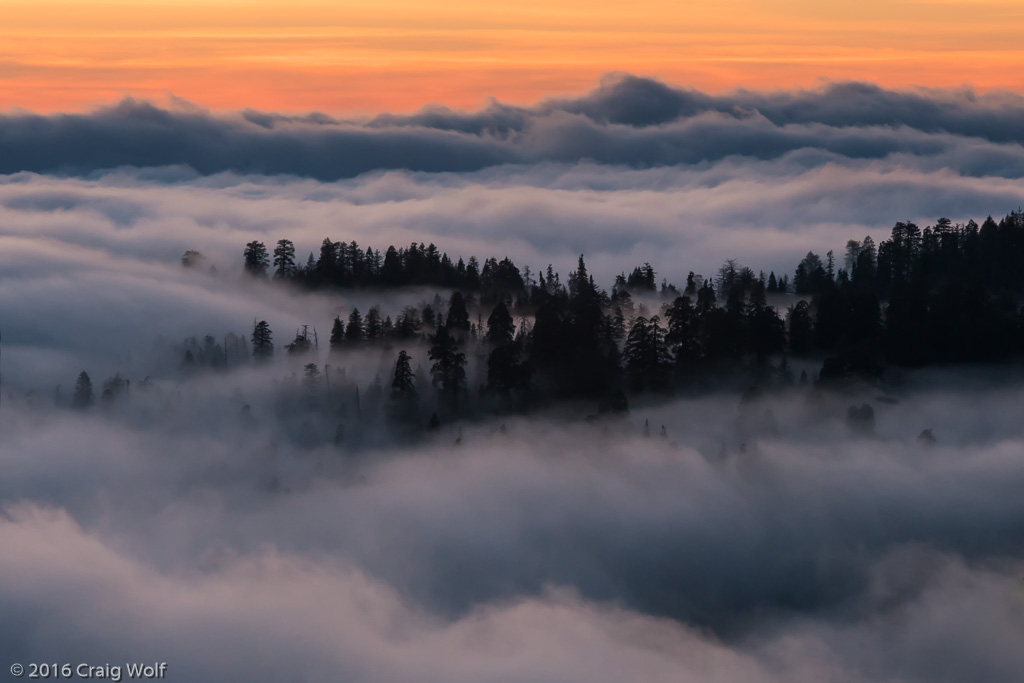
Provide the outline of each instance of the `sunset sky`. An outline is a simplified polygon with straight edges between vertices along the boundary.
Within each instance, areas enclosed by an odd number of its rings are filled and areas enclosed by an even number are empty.
[[[413,110],[430,101],[474,109],[491,97],[522,104],[547,95],[586,90],[608,71],[628,71],[710,91],[816,86],[823,79],[857,79],[894,87],[971,85],[982,90],[1001,88],[1024,92],[1024,56],[1019,41],[1024,28],[1024,3],[1012,0],[973,1],[859,0],[855,2],[720,0],[716,2],[524,0],[508,6],[458,0],[427,3],[409,0],[339,1],[186,0],[142,3],[135,0],[0,0],[0,111],[17,107],[44,112],[88,109],[129,95],[165,102],[171,95],[215,109],[245,108],[340,113]]]

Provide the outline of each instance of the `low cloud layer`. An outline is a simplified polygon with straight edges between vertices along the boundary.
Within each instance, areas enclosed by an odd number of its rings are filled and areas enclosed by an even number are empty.
[[[978,95],[970,91],[888,91],[868,84],[839,82],[813,91],[745,92],[714,96],[628,75],[608,76],[593,92],[579,98],[549,101],[527,108],[496,104],[473,114],[433,106],[410,116],[384,115],[366,120],[341,120],[321,115],[298,117],[251,111],[229,116],[213,114],[186,104],[168,111],[131,98],[92,113],[43,116],[12,112],[0,118],[0,173],[27,171],[81,175],[119,166],[149,167],[184,165],[203,175],[229,171],[335,180],[378,170],[464,173],[505,164],[576,163],[586,160],[640,168],[714,162],[735,156],[765,161],[808,150],[846,160],[883,159],[898,155],[922,157],[971,175],[1003,174],[1019,178],[1024,168],[1024,99],[1010,94]]]
[[[852,438],[838,419],[844,399],[811,406],[801,397],[768,399],[779,416],[780,434],[740,453],[731,439],[736,408],[734,399],[706,399],[635,411],[632,428],[611,439],[592,426],[512,421],[505,437],[484,426],[468,429],[461,447],[452,449],[450,431],[414,451],[381,450],[356,457],[330,448],[307,451],[285,440],[262,408],[257,431],[217,416],[217,388],[199,385],[185,391],[206,398],[178,404],[192,430],[146,425],[126,414],[80,416],[8,406],[0,423],[6,475],[1,486],[0,606],[7,617],[0,633],[6,651],[28,661],[56,656],[78,662],[167,661],[174,679],[228,681],[316,680],[325,676],[360,681],[616,681],[639,676],[656,681],[1004,681],[1024,667],[1017,644],[1024,633],[1024,592],[1020,587],[1024,470],[1018,457],[1023,437],[1007,406],[1019,402],[1019,388],[975,395],[961,422],[942,423],[962,394],[928,390],[906,405],[880,406],[877,438]],[[940,445],[924,451],[912,439],[919,424],[935,424]],[[668,423],[669,440],[639,436],[639,419]],[[727,449],[702,452],[702,443],[726,438]],[[970,422],[984,416],[989,433]]]

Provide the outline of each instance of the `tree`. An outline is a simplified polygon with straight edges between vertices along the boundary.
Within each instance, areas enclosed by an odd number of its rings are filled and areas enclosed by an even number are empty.
[[[297,332],[295,339],[290,343],[284,346],[289,355],[302,355],[314,349],[313,344],[310,340],[308,334],[308,325],[303,325],[301,332]]]
[[[345,332],[345,341],[350,345],[357,345],[363,342],[365,338],[365,332],[362,317],[357,307],[353,309],[349,316],[347,326]]]
[[[767,356],[782,352],[785,346],[785,324],[779,317],[775,309],[767,305],[765,287],[758,282],[751,293],[749,300],[747,314],[748,345],[750,351],[754,353],[758,363],[763,363]]]
[[[196,268],[206,261],[205,257],[200,251],[190,249],[190,250],[185,251],[181,259],[182,266],[188,268]]]
[[[464,338],[470,327],[470,319],[466,307],[464,298],[461,292],[454,292],[451,297],[446,321],[446,325],[451,333],[457,331]]]
[[[108,408],[127,393],[129,385],[129,381],[121,375],[118,371],[114,376],[105,380],[103,384],[103,389],[101,393],[101,405]]]
[[[401,350],[398,355],[397,359],[391,387],[391,397],[392,401],[404,401],[416,397],[415,379],[415,375],[412,370],[410,357],[405,350]]]
[[[72,404],[74,408],[83,409],[93,405],[94,401],[94,395],[91,380],[88,374],[83,370],[78,377],[76,382],[72,399]]]
[[[523,362],[520,343],[512,342],[493,349],[488,358],[487,371],[487,389],[507,397],[513,390],[524,389],[529,385],[531,372],[529,366]]]
[[[515,333],[515,323],[506,306],[503,301],[499,301],[488,318],[487,325],[488,329],[486,335],[487,341],[493,345],[499,346],[511,343]]]
[[[336,316],[333,323],[329,342],[331,352],[333,353],[337,352],[343,347],[345,340],[345,326],[340,317]]]
[[[568,346],[566,342],[566,323],[553,298],[549,298],[537,310],[534,317],[534,325],[530,335],[530,346],[531,356],[539,367],[552,367],[557,366],[564,361],[568,351]]]
[[[379,306],[373,305],[367,312],[364,323],[365,333],[365,338],[372,341],[386,336],[387,327],[381,319],[380,310]]]
[[[257,362],[266,362],[273,356],[274,348],[272,337],[272,332],[266,320],[256,323],[251,337],[252,349],[252,355]]]
[[[465,366],[467,361],[464,353],[460,352],[456,343],[449,333],[447,326],[443,325],[438,327],[436,334],[432,338],[433,345],[429,348],[428,357],[433,363],[431,370],[432,382],[434,386],[439,388],[442,395],[454,409],[457,405],[459,396],[464,391],[466,380]]]
[[[857,263],[862,247],[861,241],[851,239],[847,241],[844,258],[844,263],[848,273],[853,273]]]
[[[695,366],[700,359],[701,355],[697,315],[688,295],[676,298],[666,311],[667,327],[665,341],[674,357],[675,362],[678,368]]]
[[[658,316],[654,316],[649,320],[639,315],[633,322],[623,350],[627,370],[635,390],[641,391],[647,388],[660,389],[666,388],[666,371],[671,361],[671,356],[665,341],[665,330],[661,327]]]
[[[265,277],[270,261],[266,247],[262,242],[256,241],[252,241],[247,244],[243,253],[244,259],[244,268],[247,273],[255,277]]]
[[[401,350],[398,355],[391,385],[391,391],[386,409],[389,416],[396,422],[412,426],[417,422],[417,393],[415,383],[415,375],[411,367],[410,357],[405,350]]]
[[[311,362],[304,365],[303,382],[308,396],[312,397],[316,395],[319,385],[319,378],[321,373],[317,365]]]
[[[297,272],[297,267],[295,261],[295,248],[293,242],[284,238],[278,241],[273,253],[273,263],[276,269],[274,275],[274,279],[293,279]]]
[[[413,306],[407,306],[402,311],[395,319],[394,330],[394,336],[399,339],[413,339],[419,334],[423,324],[421,319],[419,310]]]
[[[814,333],[809,304],[805,301],[801,301],[789,308],[788,313],[789,339],[789,350],[796,354],[802,354],[809,353],[814,348]]]
[[[688,274],[684,291],[686,295],[692,297],[696,295],[698,289],[697,280],[696,282],[697,277],[692,270]]]
[[[334,281],[337,273],[337,245],[328,238],[325,238],[321,245],[319,257],[316,263],[314,277],[315,282],[321,285],[331,284]]]

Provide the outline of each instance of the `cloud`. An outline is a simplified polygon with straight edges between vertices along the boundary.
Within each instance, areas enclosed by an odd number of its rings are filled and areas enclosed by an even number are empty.
[[[913,445],[908,425],[941,418],[960,394],[925,391],[904,405],[881,407],[878,439],[851,439],[839,431],[842,401],[811,407],[798,397],[773,401],[783,432],[747,454],[704,455],[692,445],[728,433],[736,411],[732,399],[704,399],[662,406],[647,414],[670,425],[673,442],[630,435],[602,436],[599,429],[544,420],[510,422],[508,438],[471,428],[461,450],[439,443],[404,451],[388,449],[359,454],[291,445],[266,412],[256,433],[210,409],[226,402],[211,384],[182,389],[200,400],[180,404],[181,422],[136,423],[131,412],[88,417],[7,406],[1,436],[6,477],[0,487],[0,606],[7,618],[0,632],[6,651],[26,661],[58,655],[73,661],[167,661],[173,674],[201,681],[311,680],[325,675],[364,681],[445,680],[689,680],[1000,681],[1018,671],[1024,622],[1020,584],[1020,430],[1012,410],[1019,388],[971,401],[998,429],[998,440],[983,439],[965,424],[943,425],[938,449],[922,452]],[[266,483],[273,472],[284,485],[273,492]]]
[[[0,117],[0,173],[26,171],[79,175],[122,166],[149,167],[184,165],[204,175],[228,171],[337,180],[377,170],[467,172],[505,164],[595,160],[600,163],[644,167],[717,161],[732,156],[771,160],[799,150],[817,150],[849,159],[880,159],[899,154],[957,159],[969,148],[983,147],[988,155],[1009,154],[1016,160],[1010,172],[1020,176],[1024,101],[1008,94],[977,95],[969,91],[888,91],[869,84],[837,83],[817,90],[713,96],[627,75],[607,77],[596,90],[579,98],[548,101],[525,109],[494,103],[478,113],[458,112],[436,107],[408,116],[386,115],[363,121],[347,121],[316,114],[292,117],[248,110],[236,115],[217,115],[195,108],[161,109],[133,98],[86,114],[40,115],[13,113]]]

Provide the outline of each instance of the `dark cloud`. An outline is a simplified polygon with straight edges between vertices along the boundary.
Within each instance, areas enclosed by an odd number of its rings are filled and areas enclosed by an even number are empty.
[[[385,168],[432,172],[467,172],[505,164],[594,160],[600,163],[644,167],[717,161],[732,156],[771,159],[799,150],[815,150],[848,159],[876,159],[899,154],[939,158],[971,175],[1020,174],[1020,143],[1024,138],[1024,101],[1012,95],[976,95],[969,91],[891,91],[860,83],[831,84],[818,90],[769,93],[740,92],[715,97],[628,75],[608,76],[595,91],[575,99],[551,100],[526,109],[495,103],[478,112],[460,112],[434,106],[408,116],[384,115],[365,121],[343,121],[321,114],[286,116],[249,110],[234,116],[219,116],[186,105],[167,110],[131,98],[92,113],[44,116],[13,113],[0,117],[0,173],[27,171],[84,175],[103,168],[184,165],[203,175],[226,171],[293,175],[331,181]],[[985,155],[1010,155],[1015,161],[985,161]],[[975,151],[959,162],[956,155],[969,146]]]

